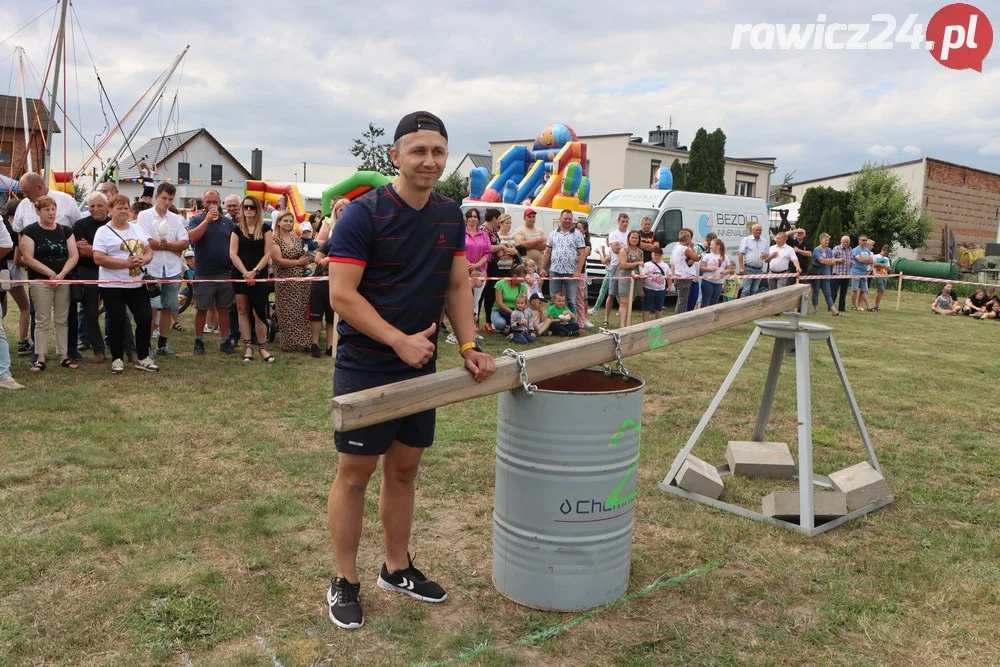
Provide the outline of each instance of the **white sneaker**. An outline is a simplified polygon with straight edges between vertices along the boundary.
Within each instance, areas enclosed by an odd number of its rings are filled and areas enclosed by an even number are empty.
[[[595,325],[589,320],[585,320],[584,323],[584,327],[590,329],[595,328]]]
[[[594,307],[587,309],[587,314],[589,315],[593,315],[595,312],[595,307]]]
[[[447,337],[446,338],[446,342],[453,345],[458,344],[458,342],[457,338],[454,333],[449,333]]]
[[[15,390],[24,389],[24,386],[19,383],[12,377],[7,377],[0,380],[0,388],[4,389]]]
[[[121,374],[124,370],[124,364],[122,359],[113,359],[111,366],[111,372],[114,374]]]
[[[149,372],[155,372],[159,370],[159,368],[155,363],[151,357],[147,356],[147,357],[139,361],[133,366],[137,369]]]

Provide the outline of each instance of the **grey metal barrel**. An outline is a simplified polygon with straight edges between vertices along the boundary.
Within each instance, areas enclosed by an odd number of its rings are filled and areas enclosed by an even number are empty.
[[[515,602],[538,609],[565,611],[587,610],[615,600],[625,593],[629,580],[644,383],[640,378],[584,369],[539,383],[533,395],[519,389],[501,394],[498,402],[495,501],[493,543],[493,580],[498,591]]]

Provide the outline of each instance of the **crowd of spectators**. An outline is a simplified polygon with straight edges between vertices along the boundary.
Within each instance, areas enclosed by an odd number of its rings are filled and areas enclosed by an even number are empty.
[[[218,191],[207,190],[200,202],[191,199],[183,212],[174,205],[176,187],[165,181],[134,203],[118,193],[114,182],[102,182],[84,199],[84,211],[69,194],[49,189],[40,174],[28,172],[19,181],[24,197],[7,202],[0,227],[0,278],[29,283],[1,286],[4,316],[10,299],[19,309],[17,355],[30,356],[29,371],[40,374],[51,365],[50,340],[54,340],[55,363],[62,368],[75,371],[83,360],[82,351],[91,350],[96,364],[110,363],[110,372],[120,375],[128,364],[141,371],[157,372],[164,358],[177,356],[169,341],[171,331],[185,331],[177,318],[182,300],[196,306],[194,355],[206,354],[205,336],[219,334],[219,353],[235,355],[238,342],[248,363],[257,357],[268,364],[276,359],[268,350],[269,327],[277,330],[280,350],[322,356],[319,339],[324,318],[327,324],[327,356],[331,355],[333,315],[325,281],[292,281],[273,283],[265,278],[297,278],[326,274],[326,244],[331,227],[347,200],[335,202],[331,216],[324,219],[319,211],[298,226],[292,212],[264,204],[252,196],[228,195],[224,209]],[[0,388],[23,388],[10,374],[10,346],[0,326]],[[196,282],[182,293],[184,281],[192,278],[219,282]],[[101,284],[71,284],[67,280],[95,280]]]
[[[326,281],[265,281],[327,275],[330,230],[349,201],[336,200],[327,219],[318,211],[299,225],[292,213],[249,196],[228,195],[223,205],[219,192],[207,189],[201,201],[189,200],[183,212],[174,207],[175,187],[165,181],[134,204],[117,192],[114,182],[102,182],[85,200],[84,212],[69,194],[48,189],[39,174],[27,173],[19,181],[25,197],[6,206],[0,234],[0,267],[10,279],[30,281],[2,291],[5,315],[9,298],[19,308],[17,354],[30,357],[30,372],[41,373],[49,366],[49,339],[54,339],[55,363],[67,370],[78,369],[84,350],[92,350],[95,363],[111,363],[111,373],[123,373],[126,363],[144,372],[158,372],[163,358],[176,355],[169,342],[170,331],[184,331],[177,318],[181,302],[194,303],[194,355],[205,355],[207,335],[219,335],[219,353],[234,356],[239,346],[244,361],[275,362],[267,346],[275,328],[280,351],[321,357],[325,322],[325,356],[332,356],[334,318]],[[813,313],[818,314],[820,294],[832,316],[844,313],[849,292],[853,311],[879,312],[890,267],[888,245],[875,252],[874,241],[861,234],[855,246],[847,235],[834,247],[828,234],[821,234],[815,247],[809,248],[804,229],[777,233],[772,245],[755,224],[730,257],[723,241],[710,233],[697,245],[691,229],[683,228],[669,256],[665,256],[647,217],[634,229],[623,211],[600,254],[607,271],[595,307],[588,310],[585,262],[592,249],[587,222],[575,222],[571,211],[562,211],[557,228],[547,234],[536,226],[536,211],[526,209],[523,225],[512,231],[511,218],[496,207],[465,212],[466,244],[477,336],[493,331],[517,344],[531,344],[539,336],[576,336],[593,325],[587,316],[604,305],[604,326],[609,329],[617,300],[617,326],[626,326],[630,302],[641,302],[642,321],[662,317],[667,293],[675,291],[677,313],[793,284],[802,274],[819,278],[811,280]],[[932,312],[988,320],[1000,317],[1000,303],[993,290],[980,290],[959,304],[947,284],[932,304]],[[21,388],[10,374],[8,341],[0,326],[0,387]],[[61,282],[67,279],[113,281],[102,284],[72,285]],[[762,279],[756,275],[793,272],[794,276]],[[179,289],[184,279],[197,278],[190,291]]]

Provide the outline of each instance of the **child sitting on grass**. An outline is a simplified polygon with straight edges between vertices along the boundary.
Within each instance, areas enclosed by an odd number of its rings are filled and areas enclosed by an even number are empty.
[[[741,282],[736,276],[736,262],[731,262],[726,270],[725,275],[723,291],[723,301],[726,302],[737,299],[741,288]]]
[[[566,296],[564,292],[559,292],[554,295],[553,302],[548,308],[547,312],[549,325],[548,329],[553,335],[560,336],[578,336],[580,333],[579,326],[566,304]]]
[[[522,294],[516,297],[515,302],[515,308],[511,314],[510,326],[511,332],[506,338],[512,342],[524,345],[533,343],[535,341],[534,328],[531,311],[527,309],[528,301],[526,296]]]
[[[548,320],[540,294],[532,294],[529,298],[529,311],[531,314],[535,332],[537,336],[548,335],[552,334],[548,331],[550,323]]]
[[[937,314],[956,316],[959,312],[960,306],[955,300],[952,295],[952,284],[945,284],[941,292],[937,297],[931,307],[932,313]]]

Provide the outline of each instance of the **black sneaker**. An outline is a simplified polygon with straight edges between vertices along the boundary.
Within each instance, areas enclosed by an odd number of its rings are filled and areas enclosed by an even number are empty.
[[[205,348],[203,340],[200,338],[196,338],[194,342],[193,354],[199,356],[205,354]]]
[[[220,344],[220,352],[227,354],[235,354],[236,352],[234,345],[231,339],[224,339]]]
[[[424,602],[439,603],[447,600],[447,594],[440,585],[426,578],[413,564],[413,560],[408,556],[409,565],[406,569],[398,570],[390,574],[384,562],[376,586],[387,591],[401,593]]]
[[[316,344],[312,344],[310,350],[311,357],[316,358],[321,358],[321,352],[319,346]]]
[[[19,341],[17,348],[18,355],[28,355],[33,353],[34,349],[33,343],[29,340],[25,340]]]
[[[360,583],[354,584],[349,583],[345,578],[334,578],[331,583],[327,596],[330,620],[339,627],[345,629],[357,629],[362,627],[364,623],[363,611],[360,602]]]

